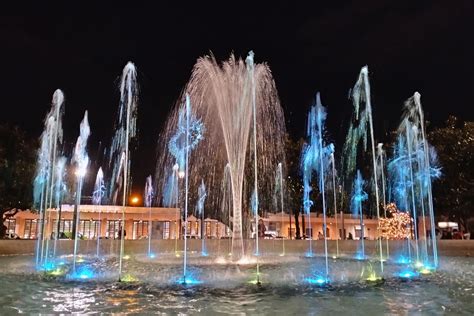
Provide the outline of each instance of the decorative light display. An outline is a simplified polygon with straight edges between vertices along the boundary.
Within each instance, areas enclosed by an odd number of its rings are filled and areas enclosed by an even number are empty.
[[[380,224],[381,234],[383,238],[398,240],[405,239],[409,238],[411,234],[410,229],[411,225],[413,221],[409,214],[409,213],[398,210],[395,203],[390,203],[385,206],[385,210],[387,211],[387,218],[380,218]]]

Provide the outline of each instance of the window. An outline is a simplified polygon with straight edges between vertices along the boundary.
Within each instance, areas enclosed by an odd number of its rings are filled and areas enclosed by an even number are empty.
[[[72,220],[60,220],[60,224],[59,231],[64,233],[71,232],[72,232],[72,226],[73,228]],[[53,232],[57,233],[57,220],[54,220],[53,225]]]
[[[153,221],[152,224],[151,238],[154,239],[170,239],[170,230],[171,222],[167,221]],[[189,235],[189,230],[188,232],[188,237]]]
[[[361,239],[362,235],[362,233],[361,226],[359,225],[355,225],[354,230],[355,228],[355,238],[357,239]]]
[[[149,222],[140,220],[141,221],[134,221],[133,226],[133,239],[140,239],[144,237],[148,237],[149,235],[148,230],[149,226]]]
[[[164,222],[163,223],[163,239],[170,239],[170,222],[168,221]]]
[[[205,222],[205,236],[203,237],[210,238],[211,236],[211,222]]]
[[[99,223],[99,221],[93,220],[80,220],[79,228],[78,230],[79,234],[82,234],[83,238],[88,239],[93,239],[97,238],[98,229]]]
[[[36,219],[26,219],[25,221],[25,225],[23,238],[28,239],[33,239],[38,238],[39,231],[41,226],[41,221]]]
[[[122,221],[116,220],[108,220],[107,223],[107,228],[106,237],[112,239],[118,238],[118,234],[120,228],[121,230],[120,222]]]
[[[7,230],[6,232],[10,234],[15,234],[16,220],[14,219],[9,219],[5,220],[4,224],[7,228]]]

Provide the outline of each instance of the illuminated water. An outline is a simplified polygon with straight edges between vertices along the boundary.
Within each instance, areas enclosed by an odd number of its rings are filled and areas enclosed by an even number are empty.
[[[355,273],[343,272],[346,266],[359,267],[361,263],[347,260],[333,263],[334,270],[339,277],[345,275],[348,281],[334,282],[326,288],[305,282],[311,269],[312,259],[293,258],[277,265],[262,262],[262,287],[250,283],[255,266],[240,267],[221,265],[200,265],[202,283],[185,286],[174,283],[173,278],[180,275],[181,266],[141,262],[130,260],[125,262],[124,271],[133,266],[137,272],[138,278],[143,281],[122,283],[106,278],[96,281],[63,281],[33,273],[32,258],[28,256],[15,257],[0,257],[0,314],[69,312],[86,313],[94,312],[111,313],[162,313],[173,314],[182,313],[197,314],[223,313],[272,314],[323,314],[346,313],[351,310],[353,315],[398,314],[433,314],[456,313],[460,315],[467,315],[474,310],[474,258],[441,258],[439,271],[431,275],[422,275],[419,279],[407,280],[396,276],[387,277],[384,284],[376,284],[358,280]],[[398,265],[387,264],[385,273],[395,275]],[[142,275],[149,275],[143,280]]]

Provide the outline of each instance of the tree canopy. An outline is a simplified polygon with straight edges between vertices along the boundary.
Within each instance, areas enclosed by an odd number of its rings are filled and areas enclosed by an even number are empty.
[[[449,116],[444,127],[433,129],[428,135],[430,143],[435,147],[438,154],[439,161],[442,168],[442,178],[433,183],[433,195],[435,202],[436,212],[447,219],[460,223],[466,231],[471,231],[474,227],[470,221],[473,216],[474,200],[474,122],[462,122],[453,116]]]
[[[35,164],[36,148],[35,143],[28,139],[24,132],[16,126],[5,125],[0,125],[0,213],[2,220],[0,227],[0,238],[4,238],[5,234],[3,223],[3,215],[7,212],[14,209],[23,210],[30,209],[32,202],[32,182],[34,174]]]

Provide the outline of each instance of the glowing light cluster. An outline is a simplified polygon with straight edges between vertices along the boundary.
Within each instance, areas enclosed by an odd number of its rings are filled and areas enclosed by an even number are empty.
[[[399,211],[395,203],[388,203],[385,208],[387,212],[388,218],[380,218],[380,224],[381,234],[383,238],[399,240],[404,239],[410,238],[411,234],[410,229],[412,223],[412,219],[409,214],[410,213]]]

